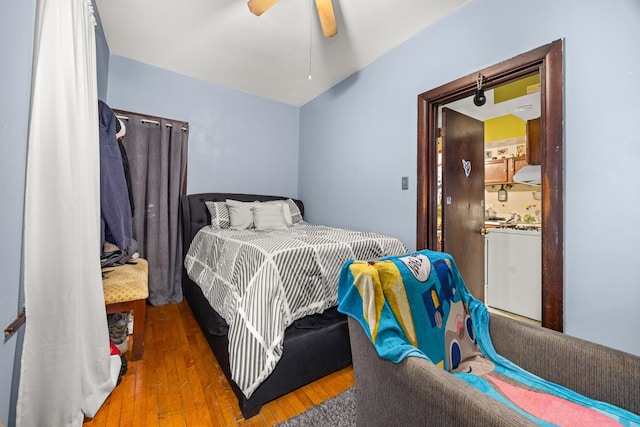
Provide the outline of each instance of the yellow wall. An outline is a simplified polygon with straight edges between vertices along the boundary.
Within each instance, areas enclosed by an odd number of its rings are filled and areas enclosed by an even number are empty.
[[[540,74],[536,74],[498,87],[494,88],[494,102],[495,104],[527,95],[530,87],[540,84]]]
[[[504,116],[486,120],[484,123],[485,135],[485,143],[523,136],[526,134],[526,121],[523,120],[513,115],[509,114]]]

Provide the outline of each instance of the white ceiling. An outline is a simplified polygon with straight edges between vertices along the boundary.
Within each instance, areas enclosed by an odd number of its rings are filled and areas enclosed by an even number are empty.
[[[540,117],[541,113],[540,93],[539,91],[516,98],[504,101],[498,103],[494,103],[494,91],[492,89],[484,92],[486,99],[486,103],[482,106],[476,106],[473,102],[473,96],[449,103],[446,107],[476,119],[482,121],[511,114],[525,121]]]
[[[111,53],[182,74],[299,107],[309,101],[470,0],[332,0],[339,33],[332,38],[323,38],[313,0],[282,0],[258,18],[250,13],[245,0],[188,0],[179,2],[174,0],[95,0],[108,44]]]

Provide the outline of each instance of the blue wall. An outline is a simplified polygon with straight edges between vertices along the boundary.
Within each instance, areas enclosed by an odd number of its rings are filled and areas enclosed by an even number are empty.
[[[585,2],[544,0],[536,3],[505,0],[474,0],[464,6],[301,108],[299,196],[305,201],[310,221],[383,231],[398,236],[411,248],[415,247],[416,190],[417,94],[558,39],[565,40],[565,331],[570,334],[640,355],[640,337],[638,317],[640,310],[640,264],[637,253],[640,236],[635,220],[640,209],[638,161],[640,157],[640,134],[637,129],[640,112],[640,59],[636,45],[640,37],[640,3],[635,0],[617,0],[605,3],[593,0]],[[410,191],[401,191],[401,178],[404,174],[410,177]]]
[[[108,103],[112,108],[180,120],[189,122],[188,193],[209,192],[213,191],[279,195],[298,197],[298,164],[299,108],[269,100],[199,80],[112,54],[109,65]]]
[[[97,7],[94,7],[94,16],[97,22],[95,34],[96,38],[96,56],[97,78],[98,99],[106,101],[108,90],[108,73],[110,53],[102,25]]]
[[[2,233],[2,243],[0,249],[0,324],[3,330],[18,314],[21,273],[23,211],[31,79],[36,0],[2,2],[2,13],[0,13],[0,52],[3,58],[3,64],[0,68],[0,164],[0,198],[2,205],[0,212],[0,221]],[[24,331],[22,327],[19,336],[15,335],[7,341],[0,341],[0,424],[9,425],[10,414],[15,408],[10,408],[11,399],[12,379],[14,375],[14,357],[20,355],[21,348],[18,344]],[[18,379],[18,365],[15,365],[16,379]]]

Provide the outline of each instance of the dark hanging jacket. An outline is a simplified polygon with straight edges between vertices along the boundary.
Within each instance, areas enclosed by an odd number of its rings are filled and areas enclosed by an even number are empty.
[[[118,134],[121,129],[120,123],[121,123],[119,119],[116,119],[116,137],[119,149],[120,149],[122,161],[123,161],[123,168],[125,176],[125,180],[127,185],[132,218],[135,216],[135,202],[134,202],[132,185],[128,157],[125,147],[123,143],[124,136],[118,138]]]
[[[103,102],[99,100],[99,115],[100,167],[100,184],[101,218],[103,226],[103,239],[117,246],[120,250],[124,250],[131,245],[132,237],[132,223],[128,189],[126,183],[121,153],[116,140],[116,117],[112,110]]]

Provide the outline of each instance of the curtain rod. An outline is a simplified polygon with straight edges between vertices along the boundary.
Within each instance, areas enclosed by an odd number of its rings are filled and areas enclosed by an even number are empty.
[[[160,125],[160,122],[154,120],[146,119],[140,119],[141,123],[148,123],[153,124]],[[129,117],[121,115],[116,115],[116,117],[123,120],[129,120]],[[168,123],[164,126],[170,127],[173,127],[172,123]],[[186,131],[189,129],[186,127],[182,127],[181,130]]]
[[[24,325],[26,321],[26,315],[23,309],[17,316],[4,330],[4,334],[5,342],[13,335],[18,331],[18,329]]]

